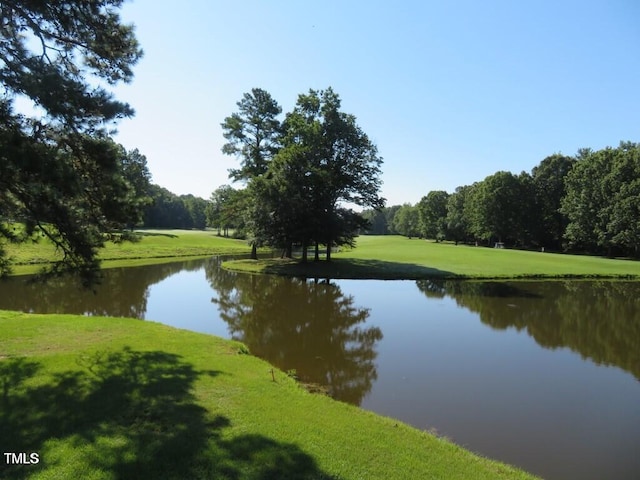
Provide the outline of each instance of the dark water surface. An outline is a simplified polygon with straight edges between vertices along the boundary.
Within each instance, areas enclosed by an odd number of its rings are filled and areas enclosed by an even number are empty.
[[[47,285],[26,285],[20,277],[0,283],[0,309],[148,318],[178,327],[241,340],[256,354],[284,370],[295,370],[300,381],[323,384],[333,397],[406,422],[420,429],[434,431],[477,453],[507,462],[550,479],[640,479],[640,282],[584,281],[511,282],[302,280],[246,275],[220,270],[218,258],[105,271],[105,281],[95,294],[81,290],[73,282],[57,280]]]

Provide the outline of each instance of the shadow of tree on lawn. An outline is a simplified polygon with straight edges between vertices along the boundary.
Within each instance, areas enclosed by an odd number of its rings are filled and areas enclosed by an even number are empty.
[[[306,278],[349,279],[403,279],[412,280],[438,278],[455,278],[459,277],[454,273],[418,264],[394,262],[370,259],[349,259],[337,258],[329,262],[324,261],[316,262],[311,261],[304,263],[297,261],[281,261],[275,260],[264,269],[264,273]]]
[[[161,236],[171,238],[178,238],[178,235],[165,232],[156,232],[140,230],[135,232],[135,236],[136,235],[140,237],[146,237]]]
[[[188,479],[192,478],[253,479],[324,479],[335,478],[319,470],[314,459],[295,445],[282,443],[260,435],[224,436],[224,429],[231,425],[227,417],[212,414],[196,403],[192,391],[196,379],[203,374],[215,377],[225,373],[217,371],[198,372],[177,355],[159,351],[145,352],[125,348],[118,351],[100,352],[78,359],[80,369],[58,373],[43,372],[42,365],[29,359],[15,358],[0,360],[0,449],[4,452],[37,452],[41,458],[37,465],[7,465],[4,457],[0,459],[0,477],[10,479],[26,478],[36,473],[49,477],[80,478],[85,477],[126,479],[137,478]]]

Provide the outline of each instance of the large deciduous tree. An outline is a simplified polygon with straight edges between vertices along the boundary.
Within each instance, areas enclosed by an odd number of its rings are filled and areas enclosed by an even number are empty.
[[[609,147],[599,151],[581,150],[578,155],[578,159],[566,179],[566,195],[563,199],[561,211],[567,216],[569,222],[566,230],[565,237],[573,248],[602,251],[610,255],[614,253],[614,249],[637,256],[640,242],[640,158],[640,145],[627,142],[614,149]]]
[[[420,223],[419,227],[423,237],[435,239],[437,242],[445,239],[447,232],[447,205],[449,194],[445,191],[430,191],[416,206],[419,215]]]
[[[245,220],[246,196],[245,190],[237,190],[229,185],[222,185],[212,192],[206,211],[207,224],[211,227],[218,229],[218,235],[229,236],[229,228],[236,229],[236,234],[244,225]]]
[[[532,169],[532,180],[535,193],[535,207],[538,211],[537,216],[538,221],[534,233],[534,238],[539,245],[559,249],[562,245],[562,239],[568,223],[567,217],[560,211],[562,198],[566,195],[565,180],[576,159],[559,154],[554,154],[541,161],[539,165]]]
[[[108,128],[114,121],[134,114],[129,106],[116,100],[107,90],[107,86],[132,80],[132,67],[142,54],[131,26],[122,24],[118,14],[122,0],[92,0],[47,2],[23,0],[3,0],[0,6],[0,79],[3,89],[0,108],[0,236],[11,241],[25,241],[37,233],[47,236],[62,253],[62,260],[51,269],[54,273],[69,270],[80,271],[88,281],[98,269],[96,256],[108,233],[126,224],[131,185],[123,176],[121,160],[118,149],[108,138]],[[21,222],[27,226],[16,234],[10,222]]]
[[[401,206],[398,210],[393,219],[393,230],[399,234],[411,238],[420,236],[420,220],[418,208],[408,203]]]
[[[528,227],[529,200],[532,196],[528,174],[517,176],[510,172],[501,171],[487,177],[481,182],[474,185],[467,200],[471,231],[477,238],[484,239],[490,242],[492,238],[500,242],[509,240],[522,243],[528,235]]]
[[[469,196],[474,187],[472,186],[461,186],[456,188],[455,192],[449,196],[447,201],[446,228],[450,238],[455,241],[456,246],[461,241],[467,240],[471,236],[470,229],[471,223],[468,214],[470,209],[469,204]]]
[[[132,228],[137,225],[141,225],[143,221],[144,211],[146,207],[152,203],[151,192],[151,175],[147,165],[147,157],[140,153],[138,149],[130,151],[126,151],[124,147],[119,146],[120,150],[122,175],[128,184],[129,188],[129,197],[125,206],[127,213],[127,224]]]
[[[331,250],[334,245],[351,244],[357,233],[365,224],[361,217],[354,215],[348,204],[377,209],[384,207],[384,199],[379,196],[381,167],[382,162],[376,147],[357,124],[355,116],[341,111],[341,100],[331,87],[322,91],[311,90],[306,94],[299,95],[294,111],[287,115],[284,125],[283,147],[276,157],[279,161],[273,165],[291,175],[289,182],[296,193],[291,195],[300,200],[295,208],[299,211],[296,216],[304,225],[298,224],[296,234],[305,248],[308,241],[326,245],[326,260],[331,260]]]

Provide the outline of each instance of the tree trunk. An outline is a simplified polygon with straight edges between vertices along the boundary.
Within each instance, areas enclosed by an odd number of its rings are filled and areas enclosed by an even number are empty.
[[[327,243],[326,254],[326,261],[329,262],[331,261],[331,247],[332,243],[330,239]]]
[[[255,242],[252,242],[251,247],[251,253],[250,258],[252,259],[257,260],[257,247]]]
[[[306,241],[303,241],[302,246],[302,263],[307,263],[308,258],[307,247]]]
[[[317,240],[315,243],[315,251],[314,262],[319,262],[319,243]]]
[[[293,255],[292,254],[292,250],[293,246],[291,242],[288,242],[286,246],[285,253],[285,257],[291,259]]]

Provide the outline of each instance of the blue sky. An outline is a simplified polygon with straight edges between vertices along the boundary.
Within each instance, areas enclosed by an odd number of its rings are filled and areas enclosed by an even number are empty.
[[[136,0],[123,6],[123,20],[134,23],[145,56],[136,67],[133,83],[115,88],[116,97],[133,105],[137,116],[120,122],[116,140],[129,149],[138,148],[147,158],[154,182],[178,194],[190,193],[207,198],[216,187],[229,182],[227,169],[237,167],[237,160],[220,153],[224,140],[219,123],[234,111],[243,94],[256,86],[268,90],[287,112],[293,108],[298,94],[331,86],[341,97],[343,111],[354,114],[383,157],[382,194],[390,205],[417,202],[431,190],[453,191],[457,186],[470,184],[500,170],[529,171],[545,157],[556,152],[573,155],[579,148],[617,146],[620,140],[640,141],[640,3],[635,0],[567,1],[380,1],[190,0],[179,4],[163,0]]]

